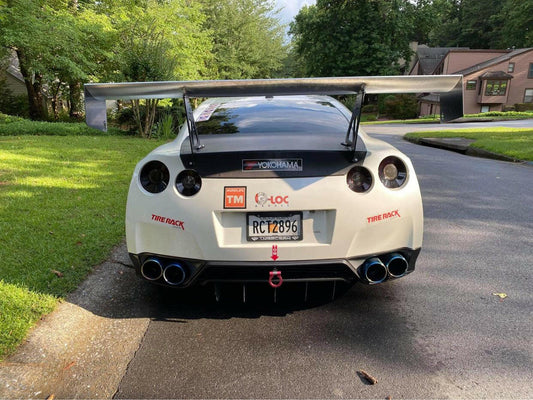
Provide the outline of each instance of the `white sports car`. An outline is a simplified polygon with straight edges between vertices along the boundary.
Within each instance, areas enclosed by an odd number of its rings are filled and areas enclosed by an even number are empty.
[[[162,98],[183,97],[188,119],[175,140],[156,149],[139,162],[133,174],[127,202],[126,229],[128,251],[138,274],[147,281],[178,288],[211,282],[263,282],[275,288],[286,282],[342,281],[375,284],[402,277],[412,272],[422,244],[423,214],[421,195],[414,169],[409,158],[387,143],[367,136],[359,127],[361,105],[365,93],[440,92],[443,116],[447,120],[462,116],[462,76],[395,76],[261,80],[86,84],[87,123],[105,130],[105,99]],[[330,94],[358,94],[354,110],[348,110]],[[192,97],[208,98],[193,112],[189,102]]]

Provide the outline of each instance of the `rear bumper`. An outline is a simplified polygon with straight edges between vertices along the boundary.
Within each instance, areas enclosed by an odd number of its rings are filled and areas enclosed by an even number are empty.
[[[270,271],[279,271],[284,282],[309,282],[340,281],[351,283],[358,281],[365,283],[370,283],[362,271],[366,261],[377,258],[383,262],[393,254],[398,254],[405,258],[406,264],[406,271],[400,276],[388,273],[386,277],[378,283],[391,279],[395,279],[413,272],[421,248],[413,249],[404,248],[379,254],[372,254],[354,259],[332,259],[316,260],[255,262],[247,261],[210,261],[167,257],[163,255],[146,253],[130,255],[134,268],[139,276],[156,284],[181,288],[192,286],[198,284],[216,283],[220,282],[231,283],[263,283],[269,283]],[[165,270],[171,265],[175,267],[177,264],[183,271],[184,277],[177,283],[172,281],[171,274],[164,274]],[[151,262],[151,267],[160,265],[161,273],[148,273],[147,262]]]

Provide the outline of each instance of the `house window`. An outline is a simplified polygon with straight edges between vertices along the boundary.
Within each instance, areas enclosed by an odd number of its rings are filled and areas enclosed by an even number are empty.
[[[510,62],[508,65],[508,73],[512,73],[514,72],[515,64],[514,62]]]
[[[530,63],[529,65],[528,78],[533,78],[533,63]]]
[[[486,113],[490,111],[490,106],[486,105],[482,105],[481,108],[481,113]]]
[[[475,90],[476,88],[477,81],[475,80],[468,80],[466,86],[466,90]]]
[[[526,89],[525,92],[524,99],[524,103],[533,103],[533,89]]]
[[[485,92],[486,97],[487,96],[503,96],[506,94],[507,82],[506,80],[487,80]]]

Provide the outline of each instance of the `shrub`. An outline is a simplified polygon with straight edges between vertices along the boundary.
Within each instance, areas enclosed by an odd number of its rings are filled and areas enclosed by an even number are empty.
[[[521,111],[533,111],[533,103],[517,103],[519,104],[515,104],[515,110],[520,112]]]
[[[400,94],[398,95],[392,95],[385,98],[384,102],[385,114],[389,117],[395,119],[409,119],[417,117],[418,106],[416,98],[414,95],[404,94]]]
[[[159,139],[171,139],[175,138],[177,133],[175,129],[175,125],[173,115],[169,112],[162,116],[158,122],[154,125],[153,129],[152,138]]]
[[[378,108],[377,104],[367,104],[362,107],[362,113],[372,114],[373,113],[377,113],[378,109]]]
[[[88,126],[84,123],[45,122],[43,121],[33,121],[6,116],[10,118],[4,118],[4,122],[0,124],[0,136],[38,135],[65,136],[85,136],[108,135],[123,135],[126,133],[117,128],[109,127],[107,134]]]

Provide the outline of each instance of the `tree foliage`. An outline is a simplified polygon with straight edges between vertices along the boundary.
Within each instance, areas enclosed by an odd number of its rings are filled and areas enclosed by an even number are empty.
[[[515,48],[533,47],[533,39],[531,31],[533,27],[533,0],[434,0],[424,4],[421,11],[429,16],[433,22],[428,31],[429,44],[435,46],[458,46],[482,49],[495,48]]]
[[[399,73],[399,59],[410,59],[409,39],[413,30],[412,5],[408,0],[317,0],[316,5],[305,7],[299,12],[291,26],[290,33],[293,37],[296,52],[304,64],[304,74],[314,76],[371,75]]]
[[[286,53],[284,42],[284,28],[280,23],[277,17],[277,12],[271,0],[202,0],[207,18],[205,26],[212,31],[213,53],[214,57],[213,72],[218,79],[268,78],[272,77],[281,69]]]

